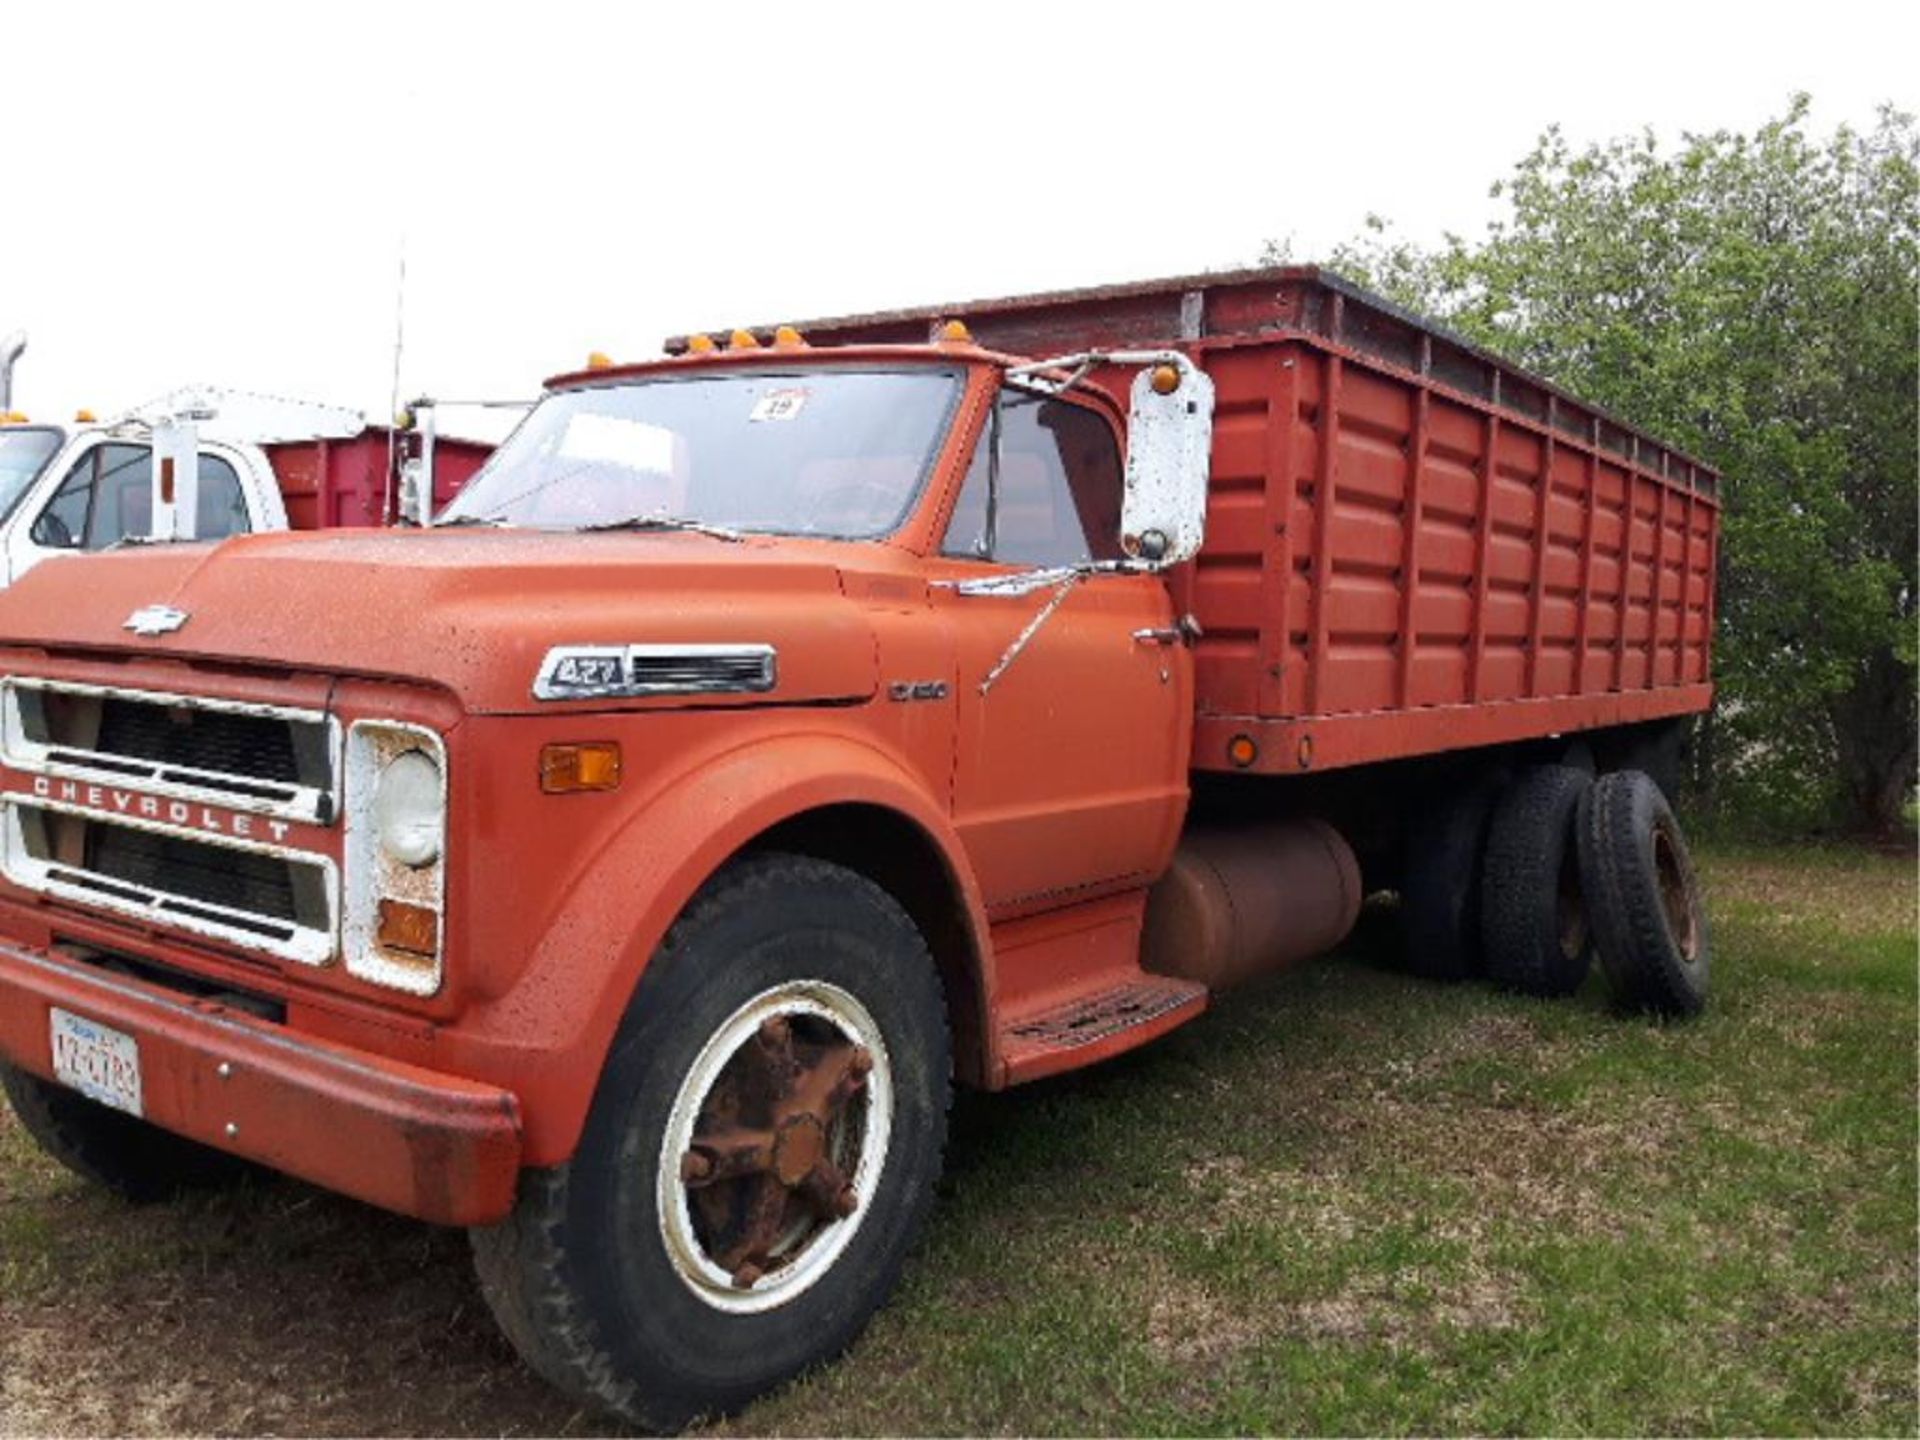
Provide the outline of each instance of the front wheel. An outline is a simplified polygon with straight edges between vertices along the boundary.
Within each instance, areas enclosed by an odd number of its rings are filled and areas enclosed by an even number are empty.
[[[845,1348],[891,1291],[930,1205],[944,1143],[951,1057],[940,983],[920,935],[892,897],[857,873],[812,858],[764,854],[730,867],[698,897],[657,954],[622,1021],[575,1157],[565,1166],[524,1176],[516,1211],[505,1224],[472,1233],[481,1286],[503,1327],[532,1366],[571,1394],[645,1428],[666,1429],[732,1409]]]

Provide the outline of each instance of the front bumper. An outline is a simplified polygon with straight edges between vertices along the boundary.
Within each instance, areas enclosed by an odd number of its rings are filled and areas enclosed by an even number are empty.
[[[454,1225],[483,1225],[502,1220],[513,1205],[523,1143],[518,1102],[508,1091],[303,1036],[214,1002],[189,997],[56,955],[0,942],[0,1060],[52,1080],[50,1010],[56,1006],[131,1035],[138,1043],[145,1118],[165,1129],[381,1207],[425,1220]]]

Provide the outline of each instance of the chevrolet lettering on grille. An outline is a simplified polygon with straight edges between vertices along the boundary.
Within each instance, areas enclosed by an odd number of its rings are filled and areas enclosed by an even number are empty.
[[[240,812],[220,810],[201,804],[90,783],[35,776],[30,789],[36,798],[89,809],[146,819],[240,839],[260,839],[283,844],[294,828],[286,821]]]

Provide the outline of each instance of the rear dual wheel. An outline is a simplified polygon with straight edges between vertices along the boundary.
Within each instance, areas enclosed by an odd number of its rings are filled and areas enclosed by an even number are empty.
[[[1588,903],[1575,834],[1576,814],[1592,783],[1590,772],[1574,766],[1548,765],[1522,771],[1501,795],[1490,824],[1480,899],[1483,945],[1488,976],[1497,983],[1516,992],[1545,997],[1567,996],[1579,989],[1591,967],[1593,948]]]
[[[1691,1017],[1705,1008],[1710,972],[1710,944],[1704,904],[1683,833],[1667,799],[1648,774],[1622,770],[1599,778],[1581,803],[1577,831],[1582,873],[1589,896],[1599,956],[1615,998],[1625,1007],[1671,1017]]]
[[[1410,827],[1400,900],[1407,970],[1424,978],[1455,982],[1483,972],[1480,917],[1481,881],[1490,820],[1507,778],[1504,769],[1494,768],[1435,796],[1423,806]]]
[[[1490,827],[1480,903],[1487,972],[1497,982],[1522,993],[1557,997],[1577,991],[1597,957],[1615,1001],[1623,1008],[1674,1017],[1698,1015],[1706,1003],[1711,962],[1704,902],[1679,822],[1655,780],[1638,770],[1615,771],[1595,778],[1571,766],[1546,766],[1522,773],[1499,801]]]
[[[578,1399],[654,1431],[730,1410],[847,1347],[892,1289],[930,1206],[944,1143],[950,1061],[941,985],[922,939],[899,905],[870,881],[841,867],[794,855],[761,855],[730,867],[690,906],[648,968],[619,1029],[574,1159],[550,1171],[527,1172],[514,1214],[502,1225],[472,1233],[481,1287],[503,1328],[535,1370]]]

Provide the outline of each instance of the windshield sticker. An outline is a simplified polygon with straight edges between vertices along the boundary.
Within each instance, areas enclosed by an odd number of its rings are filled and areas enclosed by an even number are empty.
[[[756,401],[749,415],[750,422],[789,421],[797,418],[804,407],[809,393],[805,388],[787,388],[770,391]]]

